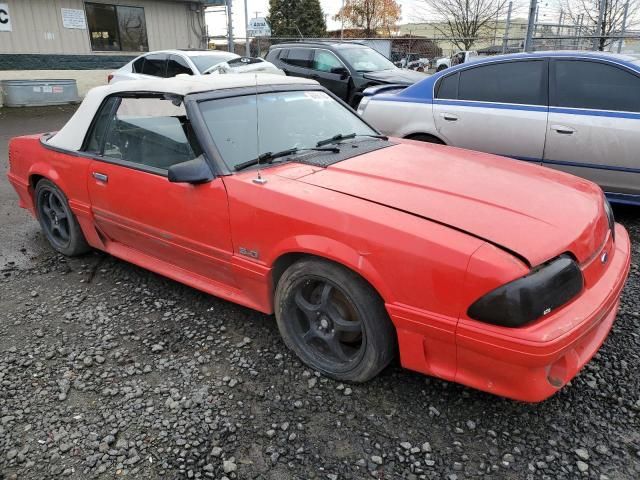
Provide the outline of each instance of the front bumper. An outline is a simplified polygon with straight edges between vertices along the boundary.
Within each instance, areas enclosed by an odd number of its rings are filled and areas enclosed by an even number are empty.
[[[599,349],[611,329],[619,307],[621,293],[630,269],[630,241],[626,230],[620,225],[616,225],[616,241],[609,252],[609,264],[598,280],[584,290],[578,298],[552,315],[525,327],[512,329],[489,326],[484,327],[476,322],[459,321],[456,335],[457,355],[457,369],[454,381],[482,390],[517,400],[531,402],[542,401],[555,393],[574,377]]]
[[[447,379],[481,390],[520,401],[539,402],[551,396],[570,381],[600,348],[612,327],[619,306],[620,296],[630,269],[630,241],[626,230],[620,225],[616,225],[616,243],[610,242],[606,248],[609,258],[607,265],[601,265],[599,255],[584,273],[588,283],[580,296],[554,313],[524,327],[510,328],[486,324],[464,318],[460,319],[441,317],[404,306],[387,304],[387,308],[396,327],[400,349],[401,364],[406,368]]]

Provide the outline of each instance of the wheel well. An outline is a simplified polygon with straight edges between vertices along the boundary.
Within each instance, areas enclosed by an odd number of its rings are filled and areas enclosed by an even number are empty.
[[[314,257],[314,255],[312,255],[301,253],[287,253],[277,258],[273,265],[272,270],[272,279],[273,291],[274,293],[277,286],[282,275],[289,267],[303,258]]]
[[[285,271],[292,265],[303,259],[313,258],[333,263],[349,270],[357,275],[365,281],[381,299],[384,303],[384,299],[378,290],[373,286],[369,280],[356,271],[344,264],[322,256],[306,253],[293,252],[291,253],[287,253],[277,258],[272,267],[273,294],[274,294],[279,281]]]
[[[35,193],[35,189],[39,181],[43,179],[46,179],[46,177],[36,174],[34,174],[29,177],[29,185],[33,193],[34,191]]]
[[[439,144],[446,145],[446,143],[438,137],[434,135],[426,133],[417,132],[406,136],[404,138],[408,139],[421,141],[434,143]]]

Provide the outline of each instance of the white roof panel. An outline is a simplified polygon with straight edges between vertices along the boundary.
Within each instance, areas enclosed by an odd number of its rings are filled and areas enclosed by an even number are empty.
[[[141,91],[167,93],[183,96],[190,94],[225,89],[269,85],[293,85],[300,84],[317,85],[314,80],[296,77],[260,73],[256,75],[243,74],[210,75],[188,76],[184,75],[165,79],[152,79],[124,81],[91,89],[76,112],[60,131],[46,141],[50,145],[67,150],[76,151],[80,150],[90,124],[95,114],[105,97],[115,93],[126,92],[137,92]]]

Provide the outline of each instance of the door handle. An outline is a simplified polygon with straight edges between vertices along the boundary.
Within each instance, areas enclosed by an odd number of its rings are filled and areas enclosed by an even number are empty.
[[[97,180],[100,182],[105,183],[109,182],[108,181],[108,176],[105,174],[104,174],[97,172],[92,172],[92,176]]]
[[[447,121],[456,121],[458,120],[458,116],[448,113],[441,113],[442,118]]]
[[[575,129],[562,125],[551,125],[551,129],[555,131],[560,134],[566,135],[570,135],[574,133],[575,133]]]

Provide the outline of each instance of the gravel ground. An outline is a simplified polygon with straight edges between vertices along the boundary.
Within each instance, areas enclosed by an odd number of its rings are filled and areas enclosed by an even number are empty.
[[[364,385],[345,385],[322,377],[302,365],[281,342],[274,319],[204,294],[98,252],[69,260],[46,248],[34,221],[18,211],[4,179],[0,180],[0,196],[11,203],[1,206],[0,246],[0,270],[0,479],[89,478],[169,478],[360,479],[422,478],[451,480],[468,478],[545,479],[636,479],[640,477],[640,334],[640,209],[615,209],[619,220],[631,231],[634,262],[616,325],[601,351],[572,384],[547,401],[535,406],[517,403],[390,366],[379,377]],[[6,168],[6,142],[0,146],[0,168]],[[25,132],[41,126],[36,122],[26,122]],[[18,242],[15,229],[24,233]]]

